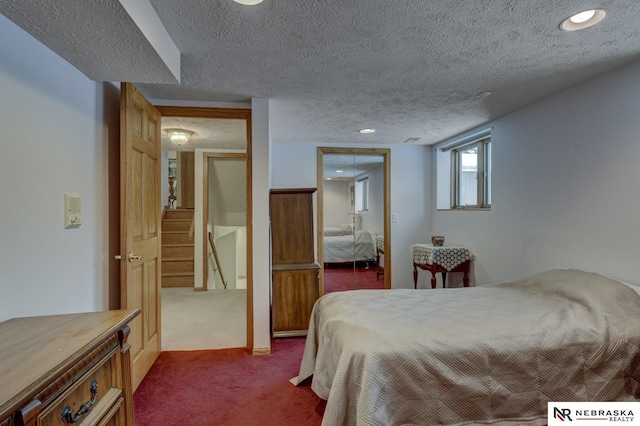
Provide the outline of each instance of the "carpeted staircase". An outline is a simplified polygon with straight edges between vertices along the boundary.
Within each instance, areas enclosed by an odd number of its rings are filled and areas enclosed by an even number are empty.
[[[194,250],[193,231],[192,226],[194,213],[194,209],[177,209],[173,210],[165,210],[163,215],[162,226],[162,287],[194,287]]]

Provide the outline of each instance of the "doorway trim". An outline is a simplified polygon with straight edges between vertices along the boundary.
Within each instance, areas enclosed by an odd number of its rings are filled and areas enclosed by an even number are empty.
[[[247,238],[246,257],[247,261],[246,302],[246,346],[249,350],[253,350],[253,251],[252,239],[253,237],[252,222],[252,138],[251,131],[252,127],[251,116],[251,109],[241,108],[216,108],[194,107],[160,106],[156,106],[163,117],[209,118],[218,119],[232,119],[245,120],[246,124],[246,153],[242,154],[246,157],[246,202],[247,210],[246,214]],[[203,260],[204,267],[208,264],[205,253]],[[206,281],[202,284],[206,290]],[[203,230],[206,232],[206,225]],[[202,207],[207,209],[206,205]]]
[[[320,271],[320,282],[319,282],[321,294],[324,294],[324,267],[323,220],[323,175],[324,155],[329,154],[383,156],[383,174],[384,178],[383,189],[384,250],[384,289],[391,289],[391,258],[390,199],[391,195],[390,188],[390,149],[386,148],[347,148],[325,147],[317,147],[317,231],[318,261],[322,267]]]

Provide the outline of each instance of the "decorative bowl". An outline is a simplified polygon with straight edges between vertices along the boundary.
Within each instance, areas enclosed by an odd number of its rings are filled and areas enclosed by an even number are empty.
[[[443,236],[432,236],[431,239],[433,246],[443,246],[445,239],[445,237]]]

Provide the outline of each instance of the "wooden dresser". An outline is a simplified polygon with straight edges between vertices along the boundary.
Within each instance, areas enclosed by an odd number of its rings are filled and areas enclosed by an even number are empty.
[[[140,310],[117,310],[100,312],[21,318],[12,319],[0,324],[0,426],[62,426],[76,423],[80,425],[133,425],[132,395],[128,337],[129,333],[128,323],[139,314]]]
[[[313,224],[313,195],[315,188],[275,189],[270,192],[272,279],[272,329],[274,337],[281,337],[306,335],[312,308],[320,294],[319,281],[318,281],[320,266],[315,260]]]

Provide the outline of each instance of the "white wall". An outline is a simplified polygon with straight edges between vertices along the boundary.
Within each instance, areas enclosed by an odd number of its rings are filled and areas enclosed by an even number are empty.
[[[392,272],[392,288],[413,288],[412,265],[410,250],[411,243],[426,242],[430,234],[427,228],[431,215],[430,196],[431,176],[429,168],[431,161],[431,150],[423,146],[390,146],[391,152],[391,213],[397,213],[399,221],[391,224]],[[273,142],[272,147],[272,188],[305,187],[317,187],[317,144],[307,143],[281,143]],[[380,148],[381,146],[359,146],[363,148]]]
[[[0,58],[0,119],[3,154],[0,158],[0,180],[3,188],[0,227],[0,321],[14,317],[102,310],[108,308],[109,273],[109,179],[108,166],[110,154],[109,144],[119,140],[119,89],[107,83],[95,83],[5,18],[0,16]],[[65,229],[63,225],[63,196],[65,192],[79,193],[82,198],[82,226],[76,229]]]
[[[476,254],[475,273],[478,284],[511,280],[553,268],[578,268],[640,284],[640,276],[637,271],[640,204],[638,185],[640,181],[640,84],[640,61],[574,87],[508,115],[492,123],[493,175],[492,212],[471,212],[433,211],[433,230],[446,236],[448,242],[468,245]]]
[[[350,209],[349,184],[347,181],[329,181],[325,180],[323,183],[323,223],[325,227],[337,227],[344,224],[348,224],[352,222],[352,217],[348,214]]]

